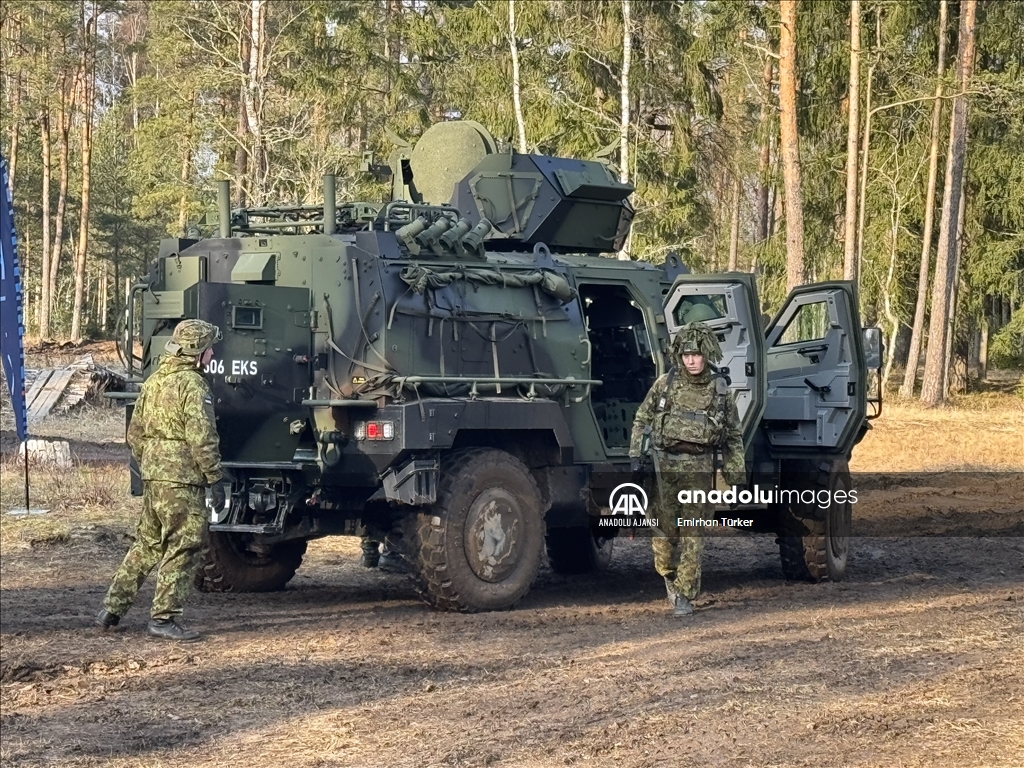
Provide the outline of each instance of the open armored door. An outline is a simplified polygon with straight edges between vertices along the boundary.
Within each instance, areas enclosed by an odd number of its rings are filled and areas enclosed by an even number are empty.
[[[764,421],[769,443],[778,456],[813,454],[849,455],[864,421],[866,412],[865,363],[854,284],[848,280],[802,286],[794,289],[766,332],[767,392]]]
[[[764,382],[765,370],[762,340],[762,329],[754,276],[745,272],[711,276],[681,275],[674,281],[665,301],[665,317],[670,337],[674,337],[679,328],[690,322],[701,320],[715,331],[723,350],[723,359],[717,366],[730,380],[729,386],[735,397],[745,439],[748,443],[761,418],[764,407]]]

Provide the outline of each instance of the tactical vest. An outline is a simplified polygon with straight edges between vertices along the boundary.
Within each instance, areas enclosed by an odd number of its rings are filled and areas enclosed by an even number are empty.
[[[728,414],[728,386],[721,375],[712,375],[714,390],[709,407],[701,410],[690,410],[668,407],[668,398],[676,372],[673,367],[666,382],[666,388],[657,405],[655,415],[655,446],[667,452],[695,454],[706,453],[724,445]]]

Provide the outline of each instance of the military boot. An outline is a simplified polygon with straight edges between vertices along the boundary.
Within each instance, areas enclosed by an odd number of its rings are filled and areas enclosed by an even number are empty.
[[[109,612],[105,609],[101,609],[101,610],[94,620],[94,624],[104,630],[110,629],[118,624],[120,620],[120,616]]]
[[[694,609],[690,601],[682,595],[678,595],[673,606],[672,616],[677,617],[686,617],[692,615],[694,611]]]
[[[379,542],[371,540],[364,537],[361,543],[362,554],[360,562],[362,567],[371,569],[378,567],[380,560]]]
[[[680,594],[673,580],[665,576],[665,581],[669,606],[674,617],[684,617],[693,614],[693,607],[689,600]]]
[[[151,619],[148,625],[147,630],[148,634],[158,638],[181,642],[192,642],[200,639],[199,633],[195,631],[187,629],[179,625],[172,619]]]
[[[402,557],[389,546],[386,543],[379,559],[379,569],[384,572],[391,573],[407,573],[408,569]]]
[[[673,578],[666,576],[664,578],[669,606],[674,609],[676,602],[680,595],[675,585]]]

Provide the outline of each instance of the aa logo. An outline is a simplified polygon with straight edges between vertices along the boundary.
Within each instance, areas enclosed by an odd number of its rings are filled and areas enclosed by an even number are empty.
[[[610,508],[612,515],[644,517],[648,504],[647,494],[642,487],[633,483],[623,483],[612,490],[609,499]]]

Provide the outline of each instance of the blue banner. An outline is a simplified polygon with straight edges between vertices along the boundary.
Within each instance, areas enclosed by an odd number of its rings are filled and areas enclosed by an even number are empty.
[[[22,293],[17,251],[17,241],[14,223],[14,212],[6,159],[0,156],[0,254],[0,354],[6,379],[10,392],[18,438],[24,443],[27,436],[27,420],[24,383],[25,379],[23,345]]]

